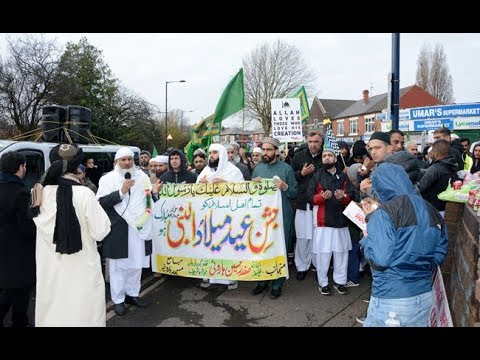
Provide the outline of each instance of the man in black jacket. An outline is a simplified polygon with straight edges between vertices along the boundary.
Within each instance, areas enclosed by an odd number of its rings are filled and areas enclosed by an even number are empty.
[[[169,170],[159,177],[162,183],[173,183],[177,184],[186,183],[196,183],[197,175],[187,170],[187,162],[186,157],[182,151],[177,149],[174,149],[170,152],[169,157],[168,166]]]
[[[297,270],[297,280],[304,280],[311,264],[316,262],[312,258],[312,242],[313,220],[312,207],[307,203],[306,194],[310,181],[313,176],[314,172],[322,167],[322,160],[320,151],[322,144],[321,136],[318,132],[314,131],[307,134],[307,139],[308,147],[296,152],[291,163],[298,185],[298,193],[295,203],[296,207],[295,224],[296,241],[295,250],[295,263]]]
[[[321,295],[331,295],[331,289],[329,285],[328,272],[331,258],[333,252],[334,264],[333,276],[334,282],[334,288],[342,295],[348,292],[345,286],[347,282],[348,251],[352,249],[352,245],[347,220],[343,212],[351,200],[358,200],[358,194],[345,173],[337,171],[335,164],[337,160],[334,150],[326,148],[322,153],[322,168],[314,174],[307,190],[307,201],[312,205],[317,206],[316,216],[314,223],[312,250],[316,257],[317,277],[320,288]]]
[[[29,296],[36,279],[35,268],[35,244],[36,228],[29,212],[29,194],[22,179],[26,173],[26,157],[18,152],[12,151],[3,155],[0,160],[0,208],[0,327],[4,326],[3,320],[8,311],[12,307],[12,327],[24,327],[28,325],[27,311],[29,302]]]
[[[150,255],[152,251],[151,232],[153,215],[152,211],[154,199],[161,186],[159,179],[152,187],[150,179],[142,170],[136,168],[134,162],[134,153],[127,147],[121,147],[115,155],[115,168],[101,178],[96,196],[102,206],[109,217],[111,222],[111,231],[103,241],[103,253],[109,262],[110,290],[115,312],[118,316],[126,313],[125,303],[141,307],[149,306],[139,296],[142,268],[150,267]]]
[[[456,165],[454,157],[449,155],[450,148],[450,144],[447,140],[441,139],[434,142],[430,155],[432,162],[419,182],[415,186],[417,190],[423,198],[433,205],[440,213],[444,218],[446,202],[438,199],[438,194],[446,190],[451,177],[455,172]]]

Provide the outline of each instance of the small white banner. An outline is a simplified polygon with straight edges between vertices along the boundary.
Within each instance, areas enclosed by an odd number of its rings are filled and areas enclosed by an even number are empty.
[[[362,230],[366,231],[367,229],[367,224],[365,220],[365,214],[361,208],[353,201],[351,201],[348,206],[347,206],[343,212],[343,214],[353,222]]]
[[[433,302],[431,311],[429,319],[429,327],[453,327],[453,323],[449,307],[443,279],[440,268],[438,266],[437,270],[432,287]]]
[[[300,99],[296,98],[286,98],[284,99],[271,99],[272,137],[277,139],[281,142],[298,142],[303,140],[301,114],[300,103]]]

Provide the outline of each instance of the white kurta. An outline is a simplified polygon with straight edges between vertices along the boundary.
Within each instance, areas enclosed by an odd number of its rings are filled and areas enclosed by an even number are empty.
[[[107,215],[96,199],[94,193],[85,186],[72,186],[73,197],[72,201],[81,228],[82,250],[73,254],[60,254],[55,251],[56,246],[53,242],[57,206],[56,199],[57,185],[44,187],[42,204],[40,210],[40,215],[34,218],[37,228],[36,259],[37,272],[35,322],[36,327],[55,326],[106,326],[106,315],[105,284],[101,269],[101,262],[97,247],[96,241],[102,241],[110,231],[110,221]]]

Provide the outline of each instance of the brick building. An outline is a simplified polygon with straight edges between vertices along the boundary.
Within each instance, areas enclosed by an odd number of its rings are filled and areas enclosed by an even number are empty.
[[[339,140],[347,139],[351,142],[359,139],[368,140],[373,132],[381,130],[380,114],[382,114],[382,110],[387,109],[388,103],[388,93],[377,95],[370,97],[368,90],[363,90],[363,95],[362,99],[357,101],[341,112],[334,116],[330,117],[332,121],[332,128],[334,133]],[[441,101],[430,94],[417,85],[413,85],[400,89],[400,109],[425,106],[442,105]]]

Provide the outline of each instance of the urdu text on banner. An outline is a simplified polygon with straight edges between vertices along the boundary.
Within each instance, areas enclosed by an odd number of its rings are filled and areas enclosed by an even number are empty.
[[[160,193],[160,198],[154,205],[152,270],[165,274],[199,278],[242,280],[269,280],[288,276],[283,226],[281,195],[273,180],[264,179],[259,182],[220,183],[194,184],[164,184]]]

